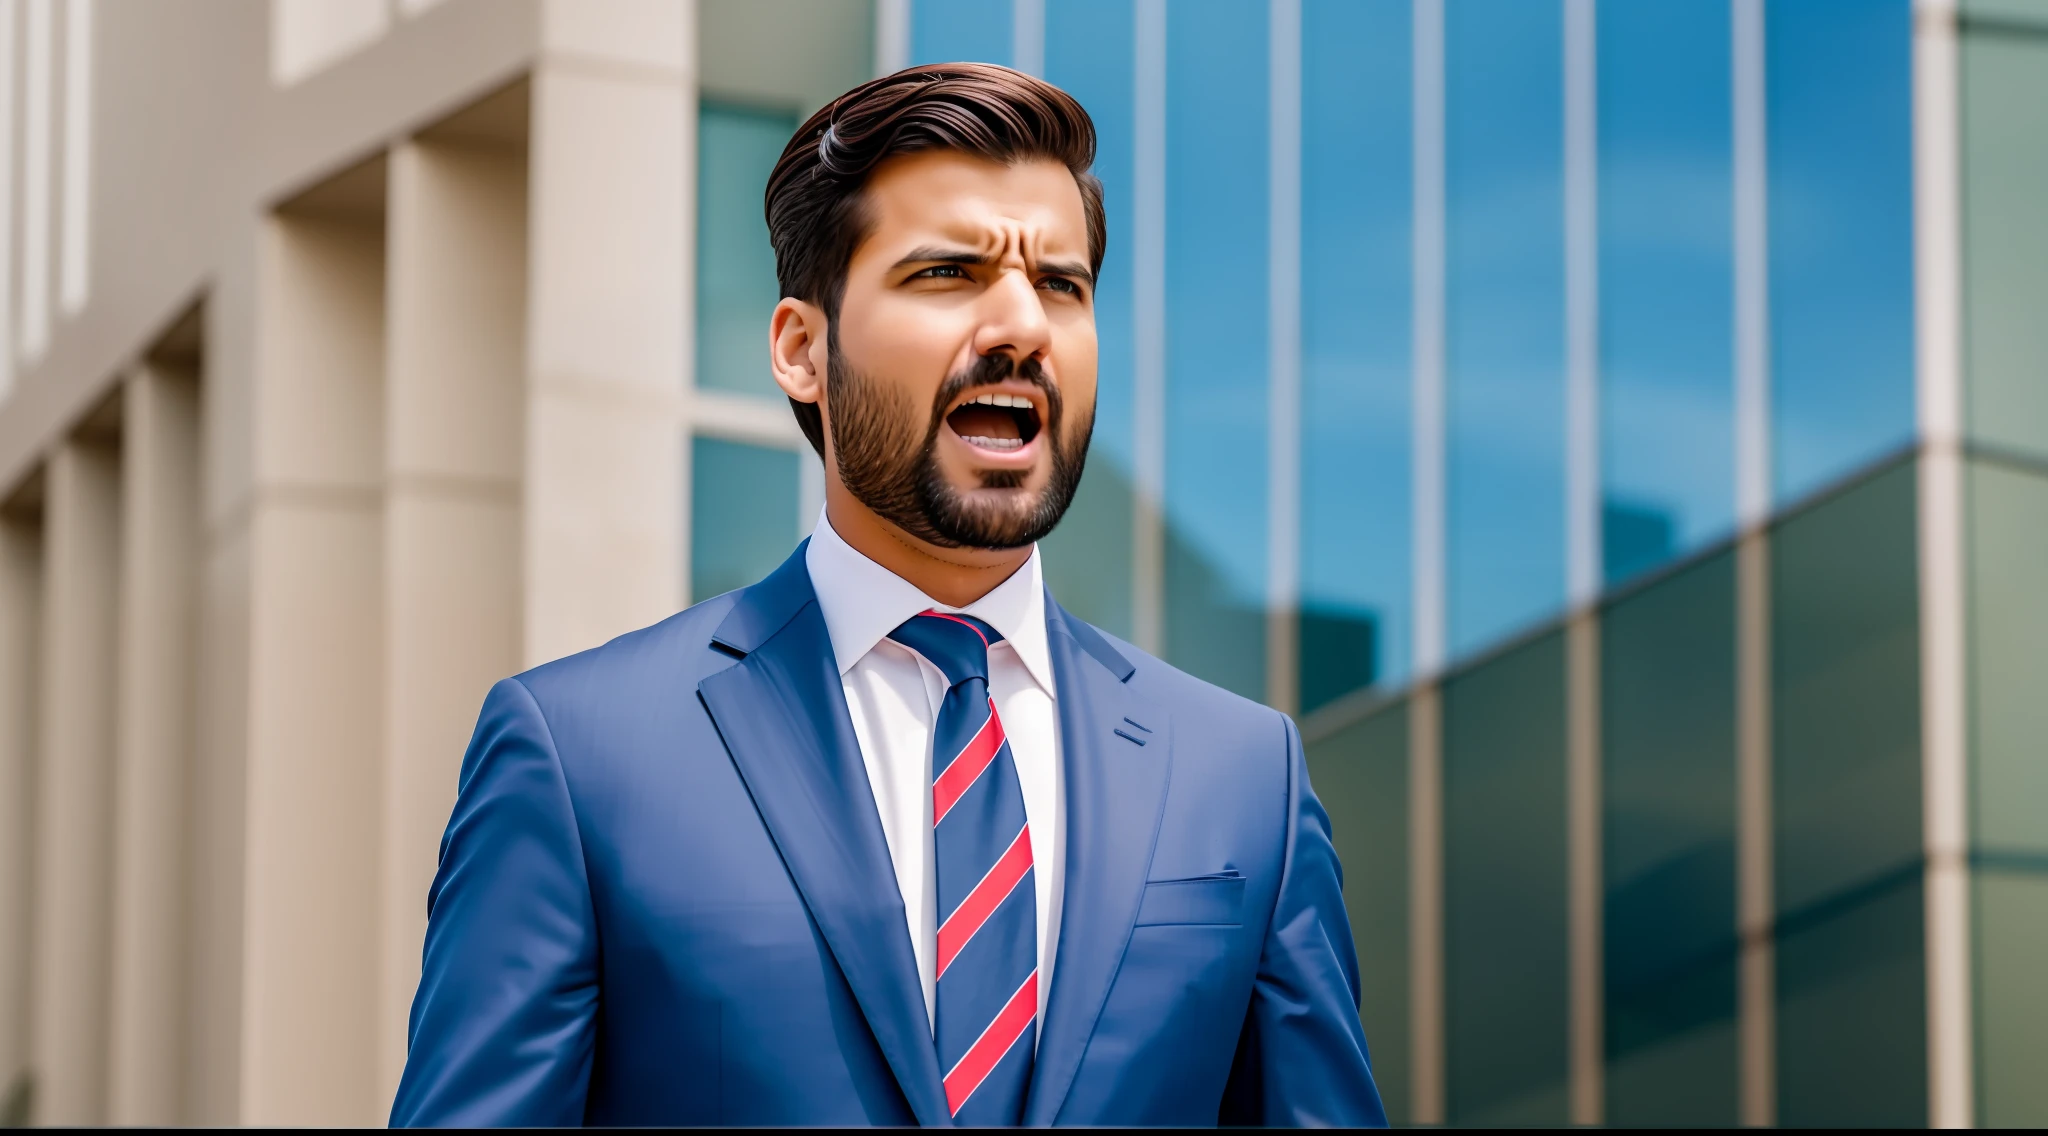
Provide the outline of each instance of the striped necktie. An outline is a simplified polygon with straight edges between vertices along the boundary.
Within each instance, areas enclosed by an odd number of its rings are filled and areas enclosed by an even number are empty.
[[[1037,1006],[1036,907],[1032,853],[1022,793],[1011,750],[988,688],[988,651],[1002,636],[974,617],[927,611],[899,626],[889,637],[917,652],[941,671],[949,684],[934,727],[932,813],[937,904],[935,1038],[949,1108],[958,1124],[983,1126],[1019,1124],[1033,1065]]]

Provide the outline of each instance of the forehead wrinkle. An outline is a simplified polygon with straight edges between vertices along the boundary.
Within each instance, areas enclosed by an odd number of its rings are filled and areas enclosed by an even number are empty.
[[[985,249],[979,249],[998,263],[1017,262],[1026,266],[1035,266],[1055,257],[1049,247],[1056,242],[1051,225],[1030,223],[1023,219],[1003,218],[988,226],[985,233]]]
[[[898,229],[902,241],[914,245],[952,245],[988,258],[993,263],[1016,259],[1028,268],[1049,259],[1063,259],[1063,245],[1073,244],[1061,230],[1065,218],[1042,202],[1001,200],[980,194],[969,194],[967,200],[956,199],[938,215],[924,214],[913,204],[886,192],[881,202],[891,229]],[[1086,243],[1083,237],[1067,259],[1086,262]]]

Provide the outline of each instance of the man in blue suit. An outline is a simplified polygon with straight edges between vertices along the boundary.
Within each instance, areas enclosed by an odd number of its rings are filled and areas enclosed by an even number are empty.
[[[1384,1124],[1357,1010],[1358,976],[1326,815],[1310,789],[1298,732],[1284,716],[1190,677],[1064,612],[1043,587],[1036,542],[1058,522],[1079,481],[1095,409],[1094,287],[1106,233],[1088,115],[1059,89],[1008,69],[968,64],[916,68],[857,87],[799,129],[772,175],[765,203],[784,296],[770,324],[771,366],[828,473],[825,510],[811,538],[765,580],[587,652],[498,683],[482,710],[444,842],[394,1125]]]

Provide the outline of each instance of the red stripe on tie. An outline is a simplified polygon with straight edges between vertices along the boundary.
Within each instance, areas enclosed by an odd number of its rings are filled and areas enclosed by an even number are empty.
[[[989,699],[989,720],[933,781],[933,825],[937,825],[991,763],[1006,739],[992,699]]]
[[[948,620],[969,627],[984,643],[985,648],[990,646],[987,636],[983,634],[977,626],[965,619],[952,615],[934,610],[928,610],[920,614],[930,617]]]
[[[982,1083],[1030,1026],[1035,1018],[1037,974],[1035,968],[982,1034],[945,1076],[944,1081],[950,1113],[956,1115]]]
[[[935,978],[943,975],[950,963],[1009,896],[1023,877],[1033,866],[1027,823],[999,859],[946,919],[937,932],[937,958]]]

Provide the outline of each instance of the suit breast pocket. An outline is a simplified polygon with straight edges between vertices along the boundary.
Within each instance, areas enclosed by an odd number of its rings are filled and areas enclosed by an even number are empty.
[[[1235,871],[1199,877],[1146,882],[1136,925],[1141,926],[1194,925],[1240,925],[1246,878]]]

